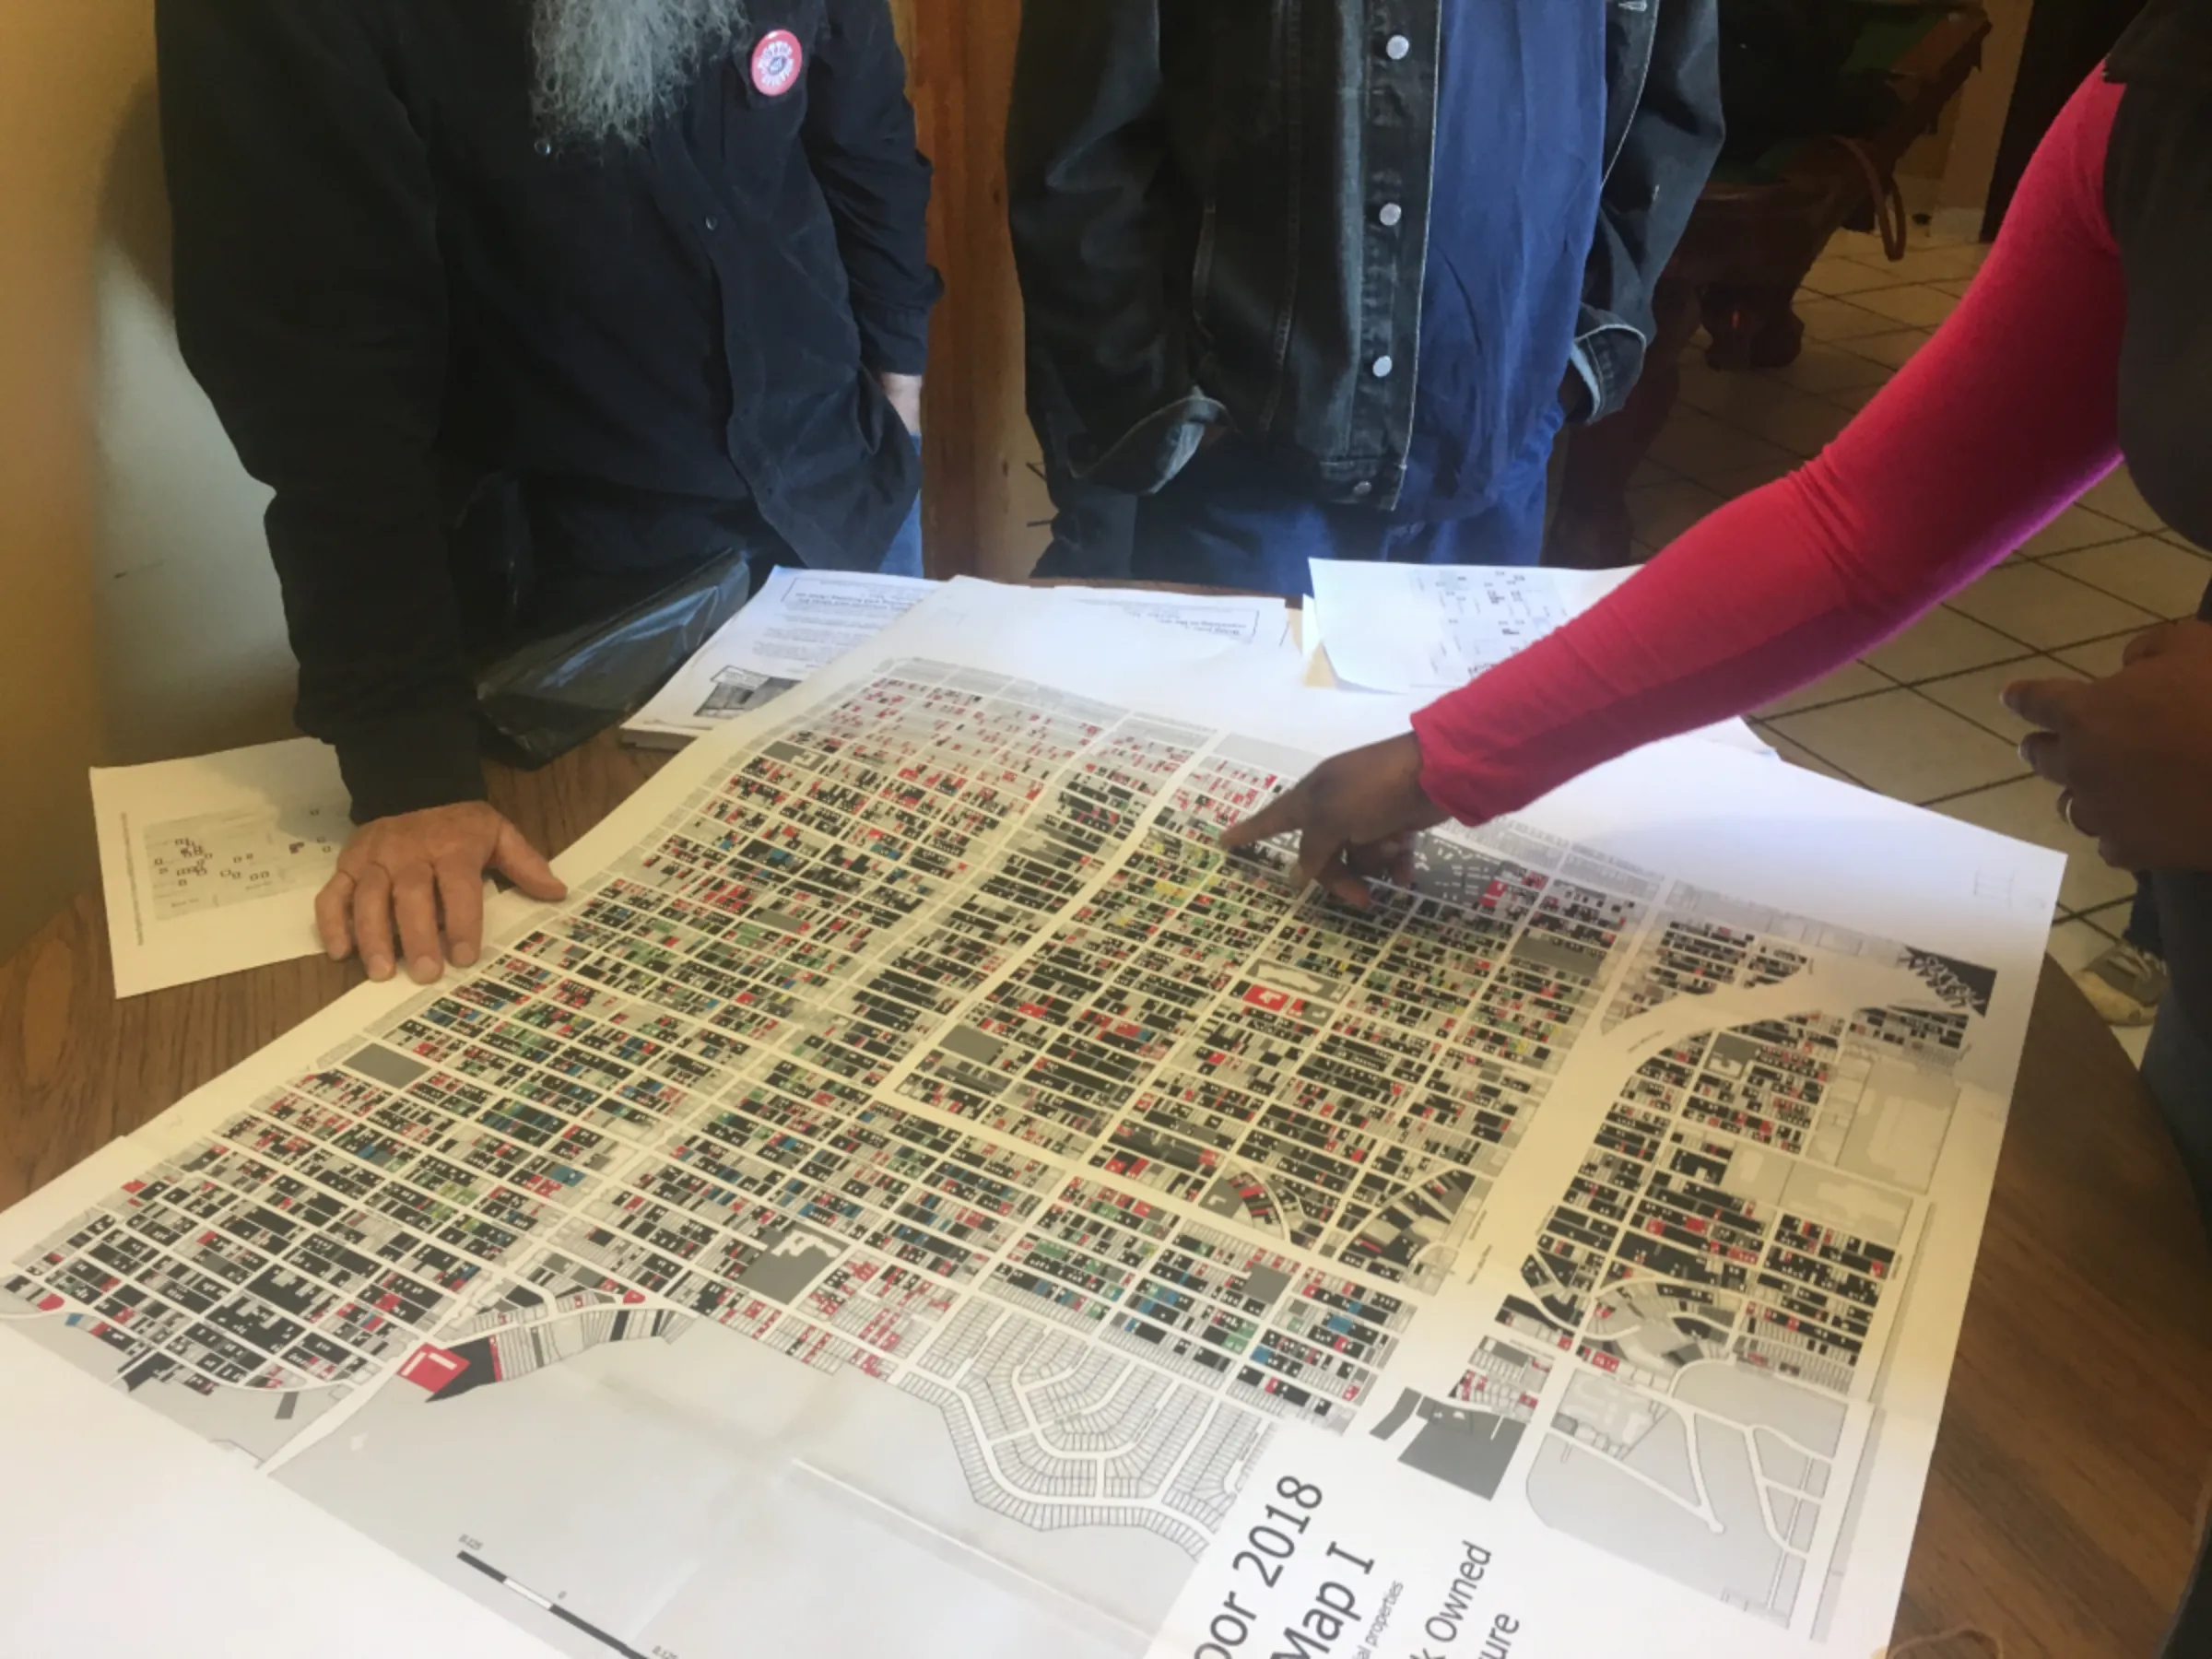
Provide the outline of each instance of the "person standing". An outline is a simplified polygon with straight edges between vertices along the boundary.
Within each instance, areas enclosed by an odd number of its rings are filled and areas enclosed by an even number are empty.
[[[1309,557],[1526,565],[1540,555],[1547,461],[1562,421],[1601,419],[1627,401],[1653,331],[1651,295],[1696,202],[1722,141],[1716,1],[1357,0],[1180,7],[1154,0],[1036,0],[1024,8],[1007,145],[1010,222],[1027,312],[1030,408],[1064,510],[1087,488],[1137,496],[1128,557],[1134,575],[1291,594],[1309,592]],[[1100,572],[1064,526],[1039,573]]]
[[[488,868],[542,898],[561,890],[544,857],[483,799],[476,668],[523,641],[581,641],[699,571],[739,560],[741,578],[780,562],[920,573],[916,442],[928,320],[940,286],[924,255],[931,169],[919,153],[887,0],[159,0],[156,13],[163,135],[174,219],[179,340],[250,472],[275,489],[266,524],[300,672],[298,722],[335,747],[359,827],[316,907],[325,946],[385,979],[401,964],[423,982],[476,958]]]

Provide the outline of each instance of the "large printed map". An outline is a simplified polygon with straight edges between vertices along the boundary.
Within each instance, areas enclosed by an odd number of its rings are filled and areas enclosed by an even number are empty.
[[[904,660],[744,745],[634,848],[520,937],[251,1100],[0,1269],[0,1322],[208,1439],[572,1654],[703,1659],[729,1646],[728,1509],[754,1465],[718,1465],[713,1424],[783,1410],[830,1505],[878,1506],[1088,1608],[1101,1653],[1139,1653],[1282,1426],[1355,1439],[1486,1504],[1512,1478],[1545,1524],[1760,1622],[1809,1628],[1811,1594],[1841,1564],[1883,1344],[1910,1280],[1931,1178],[1994,981],[1983,968],[1745,908],[1510,823],[1430,848],[1415,891],[1384,890],[1361,912],[1289,888],[1281,848],[1225,855],[1214,838],[1310,764],[1310,758],[959,665]],[[1584,1161],[1449,1374],[1411,1375],[1401,1353],[1441,1291],[1468,1283],[1468,1242],[1580,1045],[1623,1044]],[[1699,1001],[1728,989],[1771,997],[1821,955],[1871,962],[1900,997],[1863,1007],[1788,1006],[1743,1026],[1699,1028]],[[559,1516],[581,1508],[635,1547],[592,1548]],[[470,1455],[500,1467],[500,1491],[453,1477]],[[1625,1045],[1672,1018],[1651,1053]]]

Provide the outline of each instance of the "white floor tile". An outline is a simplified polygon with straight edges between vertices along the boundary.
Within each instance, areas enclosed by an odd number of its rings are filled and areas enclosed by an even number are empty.
[[[1636,539],[1655,548],[1664,548],[1688,528],[1725,502],[1724,498],[1707,487],[1686,479],[1629,490],[1625,497]]]
[[[1901,801],[1923,802],[2019,776],[2026,771],[2013,746],[1915,693],[1900,689],[1782,717],[1769,723],[1773,729],[1868,786]]]
[[[1938,606],[1893,640],[1865,653],[1865,660],[1877,670],[1899,681],[1912,682],[1953,675],[2030,654],[2028,647],[1950,609]]]
[[[1954,298],[1922,285],[1877,290],[1859,297],[1855,302],[1861,308],[1892,320],[1892,325],[1900,324],[1919,328],[1934,328],[1948,319],[1958,301]]]
[[[2212,581],[2212,559],[2183,550],[2159,537],[2140,537],[2060,555],[2046,560],[2046,566],[2130,602],[2165,619],[2196,616]]]
[[[2124,653],[2139,630],[2126,632],[2053,653],[2058,659],[2092,678],[2106,678],[2119,672],[2124,665]]]
[[[1822,394],[1823,399],[1854,413],[1865,408],[1883,389],[1887,383],[1886,380],[1870,385]]]
[[[2049,953],[2067,973],[2076,973],[2103,955],[2113,941],[2104,934],[2085,921],[2068,920],[2058,924],[2052,932]]]
[[[1781,379],[1800,391],[1823,395],[1879,386],[1890,378],[1890,370],[1864,356],[1835,346],[1814,342],[1806,344],[1796,360],[1779,371]]]
[[[1851,341],[1847,350],[1892,370],[1900,369],[1933,337],[1932,328],[1915,327]]]
[[[1924,682],[1916,688],[1924,695],[2010,742],[2018,743],[2035,728],[2007,710],[1999,699],[2004,688],[2017,681],[2045,678],[2080,680],[2088,677],[2052,657],[2035,656],[1978,669],[1963,675]]]
[[[1765,412],[1806,395],[1783,381],[1779,371],[1724,371],[1713,370],[1694,358],[1684,362],[1682,378],[1681,403],[1757,433]]]
[[[2082,504],[2120,521],[2143,533],[2159,533],[2169,528],[2144,499],[2124,465],[2081,497]]]
[[[1972,278],[1960,280],[1934,282],[1927,285],[1938,292],[1947,294],[1955,299],[1962,299],[1971,288]]]
[[[2046,653],[2132,628],[2145,628],[2159,619],[2151,613],[2050,569],[2047,564],[2001,565],[1948,601],[1953,608]]]
[[[1676,480],[1679,476],[1670,469],[1647,457],[1637,467],[1629,479],[1628,488],[1638,488]]]
[[[1904,258],[1894,263],[1882,259],[1880,267],[1895,275],[1901,283],[1917,284],[1970,278],[1979,271],[1986,252],[1978,244],[1944,248],[1919,246],[1910,248]]]
[[[2088,924],[2115,941],[2124,936],[2133,908],[2134,897],[2132,892],[2128,898],[2112,904],[2082,912],[2077,919]]]
[[[2179,531],[2169,531],[2164,533],[2164,538],[2172,545],[2188,551],[2212,557],[2212,547],[2206,547],[2194,542]]]
[[[1786,762],[1842,782],[1856,784],[1856,780],[1764,724],[1755,724],[1754,728],[1764,741],[1768,742]]]
[[[2056,787],[2038,778],[2030,777],[1936,804],[1932,810],[1993,831],[2067,854],[2068,864],[2060,896],[2061,908],[2070,912],[2090,910],[2133,897],[2136,884],[2133,873],[2112,869],[2102,861],[2093,841],[2074,831],[2058,815]]]
[[[1894,688],[1896,683],[1862,663],[1852,663],[1810,685],[1787,694],[1757,712],[1761,718],[1770,718]]]
[[[1834,297],[1808,300],[1800,298],[1794,311],[1806,328],[1806,339],[1835,344],[1896,330],[1900,321],[1866,308],[1863,302],[1881,296],[1864,292],[1848,299]]]
[[[2019,554],[2031,559],[2130,538],[2136,534],[2131,527],[2084,507],[2071,506],[2018,549]]]
[[[1700,481],[1712,490],[1731,500],[1774,482],[1794,471],[1802,463],[1793,458],[1785,462],[1733,469],[1707,477]]]
[[[1847,297],[1900,285],[1907,279],[1892,275],[1887,268],[1877,268],[1846,257],[1830,256],[1816,262],[1801,287],[1802,291],[1824,297]]]
[[[1811,458],[1832,441],[1854,418],[1853,413],[1823,399],[1796,393],[1789,403],[1777,405],[1744,424],[1752,431],[1798,457]]]
[[[1703,482],[1717,474],[1759,465],[1788,464],[1793,456],[1778,445],[1693,408],[1677,410],[1650,446],[1650,457],[1679,476]]]

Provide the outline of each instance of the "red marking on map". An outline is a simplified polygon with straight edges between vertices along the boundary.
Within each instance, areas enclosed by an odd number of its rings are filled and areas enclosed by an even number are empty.
[[[424,1343],[401,1366],[398,1376],[434,1395],[448,1386],[468,1369],[468,1361],[451,1351]]]
[[[65,1300],[61,1295],[50,1294],[41,1300],[37,1305],[41,1312],[51,1313],[61,1311],[65,1305]]]

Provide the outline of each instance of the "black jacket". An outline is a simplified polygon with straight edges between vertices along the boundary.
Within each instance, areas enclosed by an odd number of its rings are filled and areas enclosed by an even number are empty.
[[[747,504],[809,564],[872,567],[897,533],[919,486],[914,450],[874,375],[923,371],[935,280],[924,253],[930,171],[919,156],[886,0],[752,0],[745,35],[702,67],[681,108],[641,147],[574,149],[544,140],[530,111],[526,0],[161,0],[157,11],[164,142],[175,218],[176,300],[181,344],[252,473],[276,490],[266,524],[300,670],[299,724],[335,745],[360,818],[480,795],[473,688],[448,551],[441,474],[496,472],[665,500]],[[780,29],[798,39],[803,69],[786,89],[754,74],[757,43]]]
[[[1369,207],[1382,198],[1426,214],[1434,100],[1371,98],[1368,84],[1389,35],[1435,39],[1442,0],[1030,0],[1024,11],[1007,145],[1010,221],[1028,307],[1030,413],[1051,458],[1088,480],[1142,493],[1159,488],[1186,463],[1207,425],[1223,422],[1266,443],[1326,500],[1394,503],[1412,417],[1413,376],[1375,381],[1359,348],[1418,297],[1424,271],[1412,260],[1382,276],[1367,268]],[[1560,0],[1606,6],[1607,27],[1606,178],[1578,338],[1600,388],[1594,418],[1625,404],[1654,330],[1652,299],[1722,141],[1716,0]],[[1206,316],[1195,315],[1194,273],[1205,271]]]

